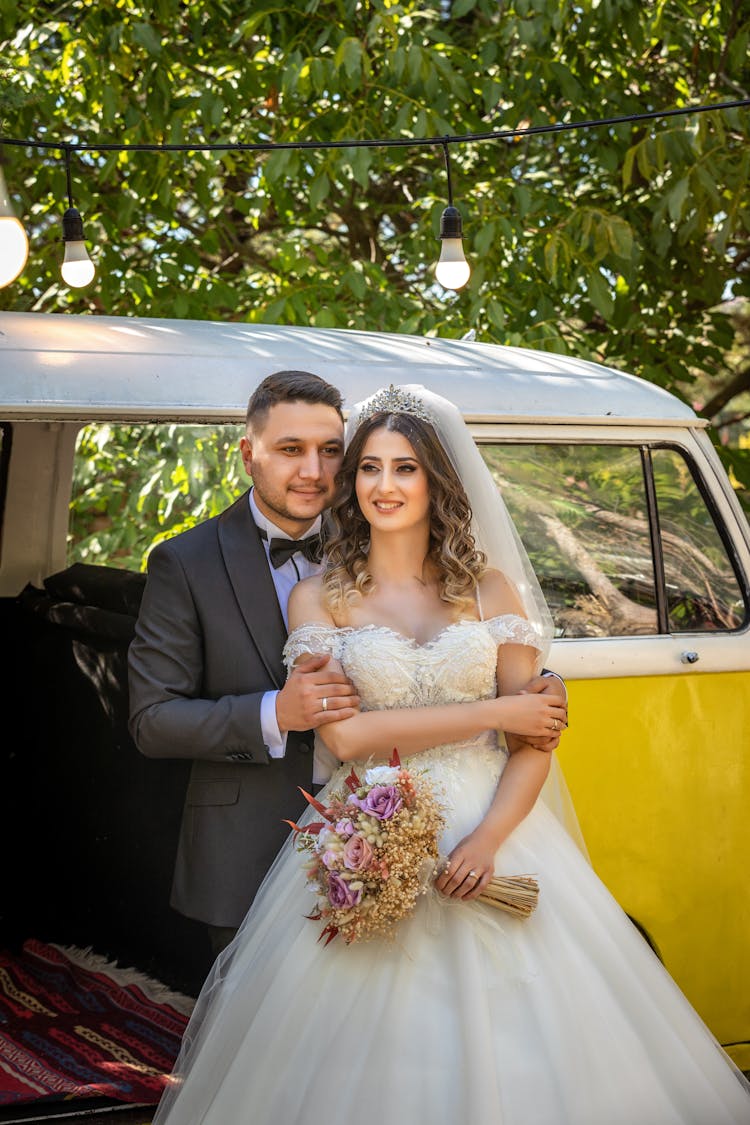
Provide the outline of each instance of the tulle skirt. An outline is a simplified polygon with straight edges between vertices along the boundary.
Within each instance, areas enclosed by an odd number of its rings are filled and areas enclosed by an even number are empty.
[[[550,811],[539,802],[497,854],[495,869],[498,874],[535,874],[540,884],[540,903],[530,919],[516,919],[488,905],[449,902],[433,891],[421,897],[413,915],[400,926],[395,942],[319,942],[321,924],[304,918],[315,905],[291,839],[278,856],[234,942],[218,960],[202,992],[153,1125],[382,1125],[383,1121],[424,1125],[711,1125],[750,1123],[750,1087]],[[505,759],[496,751],[420,755],[450,803],[449,822],[441,848],[446,852],[479,822],[492,798]]]

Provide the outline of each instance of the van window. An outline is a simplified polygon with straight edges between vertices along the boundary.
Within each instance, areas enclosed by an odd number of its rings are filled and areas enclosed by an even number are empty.
[[[711,513],[683,454],[675,448],[539,443],[535,444],[481,444],[482,453],[504,496],[541,581],[555,621],[558,637],[610,636],[735,629],[742,625],[745,613],[742,588]]]
[[[656,448],[651,453],[664,565],[669,632],[736,629],[742,625],[744,615],[740,588],[713,518],[684,457],[676,449]]]
[[[145,568],[146,556],[152,545],[219,513],[232,502],[248,484],[239,453],[239,439],[244,429],[241,424],[143,424],[115,425],[95,423],[85,426],[77,437],[68,538],[68,561],[113,566],[139,571]]]

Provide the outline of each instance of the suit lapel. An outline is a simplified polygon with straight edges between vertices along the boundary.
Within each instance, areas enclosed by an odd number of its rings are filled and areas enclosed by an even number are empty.
[[[272,680],[279,688],[283,687],[287,675],[281,653],[287,634],[264,548],[256,525],[251,515],[247,491],[235,503],[220,516],[218,523],[219,544],[230,582],[233,588],[242,616]]]

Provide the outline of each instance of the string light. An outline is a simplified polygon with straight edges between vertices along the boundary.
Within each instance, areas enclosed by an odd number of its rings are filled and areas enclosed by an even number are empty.
[[[461,214],[453,204],[450,168],[449,145],[517,139],[551,133],[556,133],[749,107],[750,97],[711,105],[690,106],[603,118],[484,132],[416,138],[353,139],[338,141],[306,141],[186,144],[61,142],[0,137],[0,145],[64,152],[65,156],[69,205],[63,217],[64,260],[61,268],[64,280],[73,287],[88,285],[96,272],[86,249],[81,216],[72,203],[70,175],[70,157],[73,152],[105,153],[110,152],[264,152],[284,149],[324,151],[338,149],[442,146],[446,165],[449,204],[442,213],[440,227],[441,253],[436,268],[436,279],[446,288],[458,289],[468,281],[470,270],[463,251]],[[28,255],[28,241],[23,227],[13,212],[2,171],[0,166],[0,287],[10,284],[23,271]]]
[[[453,204],[453,197],[448,142],[443,144],[448,190],[448,205],[441,214],[440,227],[441,251],[435,271],[438,282],[446,289],[458,290],[466,284],[470,276],[470,268],[465,257],[462,240],[463,235],[461,214]]]
[[[23,226],[16,216],[11,203],[2,167],[0,161],[0,288],[7,286],[17,278],[25,267],[29,250],[28,238]]]
[[[95,268],[86,249],[82,219],[79,211],[73,206],[70,163],[70,149],[66,147],[65,152],[67,191],[69,205],[62,218],[62,235],[65,248],[61,272],[64,281],[71,287],[82,288],[89,284],[95,276]]]

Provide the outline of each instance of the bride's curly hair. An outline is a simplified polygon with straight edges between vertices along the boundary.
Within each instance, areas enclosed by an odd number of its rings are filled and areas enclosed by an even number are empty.
[[[432,425],[416,416],[402,413],[381,412],[371,416],[358,427],[348,447],[336,480],[336,490],[330,511],[332,530],[326,545],[326,561],[323,581],[325,602],[335,612],[373,589],[374,581],[368,569],[370,526],[361,512],[356,494],[356,477],[363,449],[370,435],[379,428],[402,434],[413,448],[416,458],[426,473],[430,497],[430,528],[427,560],[434,565],[438,578],[441,599],[462,609],[473,603],[476,587],[486,568],[486,557],[476,546],[471,530],[471,510],[465,490]]]

